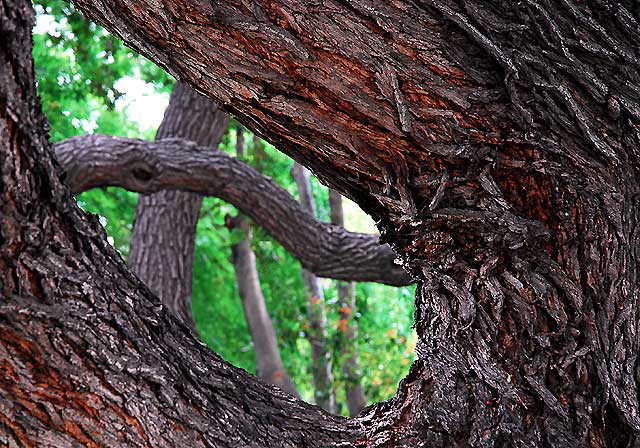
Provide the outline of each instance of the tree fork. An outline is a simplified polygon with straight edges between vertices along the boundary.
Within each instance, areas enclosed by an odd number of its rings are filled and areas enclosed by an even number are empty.
[[[224,103],[246,126],[256,130],[372,214],[409,269],[420,278],[416,298],[417,360],[393,400],[374,406],[354,422],[363,426],[345,432],[359,446],[631,446],[639,430],[637,377],[638,327],[638,195],[640,131],[638,6],[634,1],[564,0],[560,2],[453,1],[349,3],[329,2],[320,9],[287,0],[201,3],[165,2],[161,6],[139,1],[76,0],[76,5],[184,81]],[[346,437],[322,428],[319,445]],[[131,315],[155,316],[148,308]]]
[[[388,429],[373,425],[368,430],[381,430],[399,446],[450,445],[618,446],[629,442],[640,429],[636,369],[638,306],[638,167],[640,140],[638,4],[632,1],[588,1],[534,2],[431,0],[416,2],[329,2],[320,9],[287,0],[193,4],[186,22],[177,8],[154,11],[133,1],[124,6],[111,0],[75,0],[86,13],[176,75],[217,99],[244,123],[309,168],[328,185],[347,195],[377,219],[384,235],[419,281],[416,298],[419,368],[399,396],[422,389]],[[399,400],[379,406],[376,411],[404,406]]]

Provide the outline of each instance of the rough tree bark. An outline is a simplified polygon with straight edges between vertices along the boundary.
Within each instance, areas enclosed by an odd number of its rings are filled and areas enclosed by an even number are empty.
[[[139,50],[221,102],[251,128],[262,133],[331,186],[350,197],[379,221],[380,229],[420,281],[417,288],[415,321],[419,340],[417,361],[395,400],[371,412],[372,423],[383,409],[391,409],[386,424],[366,426],[402,443],[567,446],[625,445],[640,431],[640,409],[636,368],[639,341],[638,202],[640,13],[637,1],[565,0],[557,2],[456,0],[327,2],[320,8],[290,0],[202,3],[173,0],[170,7],[147,8],[138,0],[122,4],[113,0],[76,0],[76,4]]]
[[[127,264],[139,277],[162,301],[165,306],[195,331],[195,324],[191,311],[192,272],[195,243],[196,228],[203,196],[194,193],[174,190],[165,190],[148,195],[140,195],[136,206],[130,243],[130,250]],[[156,140],[167,138],[182,138],[208,148],[209,152],[215,150],[227,129],[228,115],[221,111],[213,101],[198,94],[178,81],[174,87],[168,106],[156,135]]]
[[[76,0],[75,5],[184,81],[224,103],[247,127],[259,132],[378,219],[381,231],[419,281],[415,301],[419,356],[393,399],[375,406],[350,424],[357,425],[355,446],[629,446],[640,431],[637,367],[640,284],[639,180],[640,136],[640,12],[636,0],[489,1],[463,0],[324,2],[322,6],[289,0],[192,1]],[[2,250],[11,254],[44,241],[28,229],[61,229],[36,252],[2,258],[12,305],[3,309],[4,328],[21,326],[25,344],[12,343],[12,352],[33,360],[47,372],[60,363],[53,350],[38,350],[50,343],[34,326],[58,314],[43,301],[22,306],[17,293],[39,295],[26,267],[29,254],[43,266],[49,277],[60,275],[60,258],[99,248],[82,267],[94,273],[96,263],[102,264],[99,278],[54,290],[51,301],[66,297],[64,321],[73,321],[68,297],[96,297],[102,304],[93,308],[113,314],[100,322],[108,327],[135,319],[141,326],[125,326],[135,336],[147,330],[141,315],[172,329],[172,322],[143,301],[136,309],[104,282],[107,261],[102,239],[78,240],[77,210],[60,199],[60,188],[39,188],[35,179],[48,179],[46,154],[28,155],[42,140],[25,126],[41,122],[23,114],[25,101],[5,93],[16,84],[2,81],[2,131],[11,130],[9,158],[2,158],[3,181],[12,185],[2,189],[4,210],[3,233],[12,237]],[[298,424],[316,445],[335,445],[355,431],[335,432],[341,421],[316,433],[318,415],[297,404],[286,425]],[[12,21],[3,20],[2,67],[16,68],[28,53],[28,41],[8,57],[14,46],[15,1],[2,0],[4,14],[12,13]],[[123,361],[130,346],[88,353]],[[156,378],[157,363],[152,370],[137,370],[142,389]],[[34,417],[19,420],[51,429],[59,420],[43,423]],[[37,164],[34,171],[3,168],[14,163]],[[35,210],[26,217],[23,202],[37,197]],[[130,313],[103,306],[107,296]],[[62,378],[87,385],[84,375]],[[165,329],[155,341],[161,346],[167,338]],[[58,407],[75,403],[69,394]],[[275,434],[284,427],[269,419]],[[111,279],[127,277],[120,267]],[[82,310],[94,320],[103,315]],[[78,421],[64,418],[68,428]],[[154,353],[150,343],[142,353]],[[39,283],[54,288],[61,283]]]
[[[331,362],[331,356],[328,345],[326,306],[323,289],[318,277],[306,269],[302,268],[302,276],[307,294],[307,314],[309,322],[309,328],[306,333],[311,345],[312,367],[312,373],[314,388],[314,397],[316,404],[331,413],[336,413],[336,405]],[[301,204],[312,216],[317,217],[315,203],[310,184],[310,174],[307,169],[294,162],[291,169],[291,174],[296,184]]]
[[[0,0],[0,227],[0,446],[33,446],[52,447],[81,446],[124,447],[155,446],[162,447],[345,446],[362,434],[353,423],[329,415],[255,379],[242,370],[227,364],[198,341],[126,267],[117,252],[108,243],[100,223],[80,210],[60,178],[63,172],[53,159],[46,131],[47,125],[36,96],[30,34],[35,18],[30,2],[19,0]]]
[[[297,388],[284,368],[279,349],[276,334],[270,317],[267,310],[256,264],[255,254],[251,246],[252,236],[252,227],[242,214],[238,214],[234,217],[226,216],[226,225],[230,231],[236,229],[241,232],[241,238],[231,246],[232,259],[239,295],[241,300],[245,318],[252,339],[256,361],[256,375],[267,383],[276,385],[286,392],[299,397]],[[238,158],[242,158],[244,154],[244,138],[242,126],[237,126],[236,131],[236,154]]]
[[[337,281],[339,316],[339,335],[342,376],[345,386],[345,394],[350,417],[355,417],[363,410],[367,403],[367,399],[361,381],[362,373],[360,369],[356,347],[357,333],[357,324],[354,320],[356,308],[355,282]],[[344,227],[344,215],[341,195],[334,190],[329,189],[329,199],[331,223]]]
[[[377,235],[362,234],[347,232],[342,228],[318,221],[299,204],[284,188],[248,165],[221,152],[213,151],[209,148],[200,148],[187,140],[169,139],[151,142],[127,138],[92,135],[70,138],[54,145],[57,157],[67,173],[66,183],[76,194],[95,187],[119,186],[129,190],[148,194],[165,189],[178,189],[220,198],[235,206],[261,226],[309,270],[322,277],[362,281],[372,281],[397,286],[411,284],[412,280],[405,270],[394,262],[396,256],[387,244],[379,244]],[[259,138],[254,140],[254,146],[258,159],[261,153]]]

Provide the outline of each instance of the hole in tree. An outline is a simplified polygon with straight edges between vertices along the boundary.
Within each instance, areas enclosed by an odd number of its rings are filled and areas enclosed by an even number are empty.
[[[138,180],[144,182],[149,182],[153,177],[153,173],[149,170],[145,168],[141,167],[136,167],[132,169],[132,175]]]

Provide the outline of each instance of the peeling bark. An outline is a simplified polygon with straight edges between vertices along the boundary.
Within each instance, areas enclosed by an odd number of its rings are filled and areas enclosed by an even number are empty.
[[[54,145],[57,157],[67,172],[66,182],[74,192],[79,193],[96,187],[119,186],[129,190],[148,194],[165,189],[178,189],[218,197],[234,205],[262,227],[309,270],[322,277],[362,281],[373,281],[397,286],[411,284],[411,279],[404,269],[394,263],[395,255],[387,244],[379,245],[378,236],[348,232],[341,228],[318,221],[309,213],[282,187],[246,164],[221,152],[215,152],[180,139],[168,139],[151,142],[128,138],[93,135],[71,138]],[[253,142],[259,154],[261,144]]]
[[[191,312],[192,271],[195,244],[196,228],[203,197],[195,193],[173,190],[164,190],[148,195],[140,195],[136,206],[130,243],[130,250],[127,263],[130,268],[162,301],[165,306],[195,331],[195,324]],[[224,112],[220,111],[215,103],[178,82],[174,87],[168,107],[156,135],[156,141],[168,138],[182,138],[203,147],[209,147],[209,151],[215,150],[227,129],[228,117]]]
[[[336,413],[335,393],[333,387],[333,379],[331,363],[331,355],[328,345],[326,306],[323,289],[319,278],[309,271],[303,268],[302,273],[303,281],[307,294],[307,314],[309,322],[309,328],[306,332],[311,345],[312,367],[312,373],[314,388],[314,395],[315,403],[330,413]],[[308,170],[294,162],[291,171],[292,176],[297,186],[300,202],[305,210],[313,216],[317,216],[315,204],[310,185],[310,175]]]

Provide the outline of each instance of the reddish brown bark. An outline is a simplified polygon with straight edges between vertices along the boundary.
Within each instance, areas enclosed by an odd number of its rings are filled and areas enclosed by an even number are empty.
[[[640,14],[636,2],[577,1],[535,2],[432,0],[421,2],[327,2],[320,8],[290,0],[189,3],[188,22],[182,1],[173,0],[173,7],[140,15],[137,0],[123,5],[113,0],[75,0],[84,10],[145,54],[225,104],[249,127],[269,136],[270,141],[308,167],[323,181],[356,201],[378,221],[384,236],[419,281],[415,317],[418,336],[418,361],[393,402],[373,409],[368,430],[395,445],[483,445],[586,446],[625,445],[640,428],[640,404],[635,369],[637,348],[638,253],[637,210],[640,101],[637,94]],[[168,23],[181,23],[166,34],[159,33]],[[381,424],[377,416],[386,409],[394,409]]]
[[[133,46],[235,112],[247,126],[263,134],[330,185],[354,200],[378,220],[381,230],[419,281],[416,297],[417,360],[393,399],[375,406],[355,421],[364,432],[356,436],[355,446],[632,446],[640,429],[637,375],[640,236],[638,215],[640,125],[638,5],[633,1],[568,0],[559,2],[458,1],[326,2],[320,7],[290,0],[205,2],[168,0],[159,5],[138,0],[76,0],[76,4]],[[355,434],[325,431],[310,437],[319,446]]]
[[[108,244],[101,224],[80,210],[60,178],[62,171],[53,161],[45,129],[46,123],[36,96],[32,62],[30,31],[35,19],[30,3],[20,0],[0,0],[0,174],[0,446],[163,446],[170,447],[253,446],[258,441],[266,446],[335,446],[334,438],[354,441],[358,429],[255,379],[242,370],[229,365],[195,339],[186,326],[165,310],[159,300],[125,267],[118,253]]]

